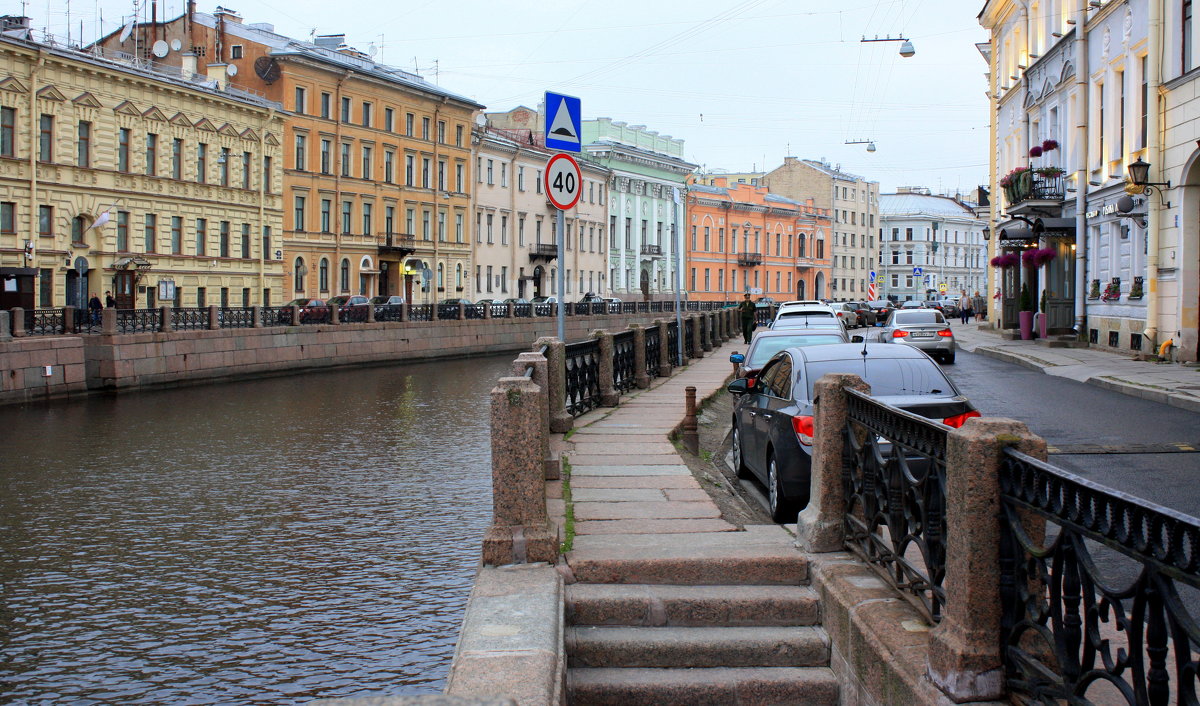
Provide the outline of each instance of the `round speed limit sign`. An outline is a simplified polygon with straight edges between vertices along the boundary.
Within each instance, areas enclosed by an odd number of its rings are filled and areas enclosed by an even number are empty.
[[[543,177],[545,189],[549,199],[554,206],[562,211],[569,210],[575,206],[581,195],[581,172],[578,164],[573,157],[565,153],[558,153],[551,157],[548,163]]]

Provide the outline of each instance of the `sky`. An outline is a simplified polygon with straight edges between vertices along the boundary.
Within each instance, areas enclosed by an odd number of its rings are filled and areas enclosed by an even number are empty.
[[[376,50],[375,60],[416,71],[446,89],[502,112],[518,105],[537,107],[546,89],[580,97],[584,118],[609,117],[685,140],[685,158],[706,170],[747,171],[775,168],[787,155],[824,160],[879,183],[884,194],[903,186],[925,186],[937,193],[971,190],[986,182],[988,120],[984,61],[974,45],[988,38],[975,19],[983,0],[545,0],[356,0],[345,5],[324,0],[229,0],[246,23],[269,22],[279,33],[303,40],[314,34],[347,34],[347,43],[364,51]],[[89,41],[135,15],[135,0],[2,0],[3,12],[24,10],[38,30]],[[900,42],[860,42],[864,38],[904,36],[914,42],[915,57],[899,57]],[[186,0],[158,0],[158,17],[182,15]],[[212,13],[218,6],[210,0],[196,0],[199,11]],[[140,0],[138,14],[149,17],[150,0]],[[868,153],[865,145],[845,142],[873,140],[877,151]]]

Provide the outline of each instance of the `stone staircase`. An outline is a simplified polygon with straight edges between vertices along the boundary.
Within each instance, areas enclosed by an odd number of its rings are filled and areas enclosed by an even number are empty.
[[[783,534],[780,528],[763,526],[746,531],[688,535],[625,535],[612,537],[610,542],[593,542],[570,563],[576,582],[566,586],[567,703],[579,706],[653,704],[657,706],[709,704],[839,704],[839,686],[829,666],[829,639],[820,623],[819,598],[808,585],[807,558],[771,532]]]

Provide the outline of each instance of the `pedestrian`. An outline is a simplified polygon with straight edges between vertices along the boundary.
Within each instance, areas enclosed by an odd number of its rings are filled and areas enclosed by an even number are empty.
[[[986,302],[981,294],[978,290],[973,294],[972,303],[976,318],[981,321],[987,321],[987,315]]]
[[[968,324],[973,314],[973,305],[972,301],[965,290],[960,290],[961,294],[958,304],[961,318],[961,323],[964,325]]]
[[[106,291],[105,296],[105,308],[116,308],[116,300],[112,295],[111,291]]]
[[[99,323],[100,319],[100,314],[102,307],[101,301],[95,292],[93,292],[88,302],[88,306],[93,324]]]
[[[756,307],[754,303],[751,299],[750,294],[746,293],[743,300],[738,306],[738,310],[740,314],[741,324],[745,344],[751,343],[751,340],[756,323]]]

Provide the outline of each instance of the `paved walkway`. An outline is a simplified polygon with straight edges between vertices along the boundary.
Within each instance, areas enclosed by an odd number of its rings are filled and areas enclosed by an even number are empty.
[[[1132,354],[1123,354],[1089,348],[1051,348],[1032,341],[1010,340],[1003,338],[989,323],[961,325],[955,318],[952,325],[958,345],[964,350],[1011,362],[1052,375],[1067,378],[1200,413],[1200,367],[1193,364],[1162,363],[1134,360]]]

